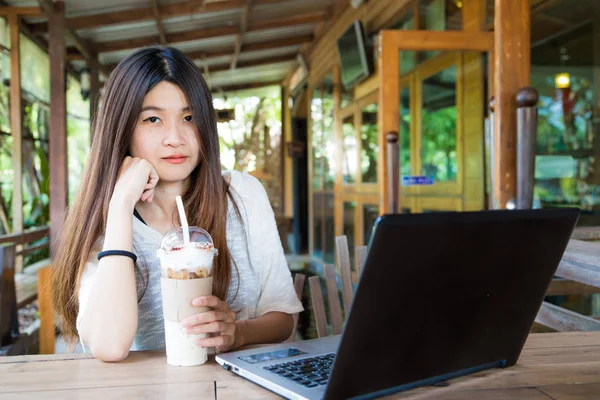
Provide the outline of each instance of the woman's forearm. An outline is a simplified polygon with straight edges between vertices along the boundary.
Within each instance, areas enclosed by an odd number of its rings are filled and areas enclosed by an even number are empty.
[[[291,335],[294,323],[292,315],[281,312],[271,312],[254,319],[239,321],[236,322],[236,331],[234,349],[246,345],[264,343],[277,343],[285,341]]]
[[[137,298],[133,260],[127,257],[119,256],[103,257],[99,262],[94,281],[81,323],[81,337],[89,346],[95,357],[104,361],[120,361],[127,356],[137,330],[138,310]],[[110,204],[103,250],[124,250],[131,251],[133,247],[133,239],[132,226],[133,210],[129,210],[127,206]]]

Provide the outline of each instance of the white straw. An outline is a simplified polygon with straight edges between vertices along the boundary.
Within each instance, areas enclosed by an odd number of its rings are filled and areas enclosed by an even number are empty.
[[[176,202],[181,222],[182,226],[183,232],[184,245],[188,245],[190,241],[189,229],[187,219],[185,213],[181,196],[176,196]]]

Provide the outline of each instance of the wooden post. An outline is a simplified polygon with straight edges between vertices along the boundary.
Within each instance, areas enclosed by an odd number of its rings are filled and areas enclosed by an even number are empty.
[[[11,133],[13,141],[12,151],[13,181],[12,210],[12,233],[22,232],[24,228],[23,219],[23,204],[22,181],[23,160],[22,157],[22,105],[21,90],[20,67],[20,41],[19,18],[17,14],[9,14],[8,19],[10,28],[11,56],[10,99],[10,113]],[[17,256],[15,267],[17,272],[22,272],[23,264],[23,260],[22,256]],[[20,244],[17,248],[17,252],[24,247]]]
[[[401,212],[398,206],[400,173],[399,145],[398,140],[399,136],[397,132],[392,131],[387,133],[386,138],[387,145],[388,165],[387,164],[388,172],[388,181],[387,185],[389,186],[389,212],[393,214]]]
[[[499,179],[494,181],[495,185],[492,192],[500,209],[504,209],[510,201],[514,202],[516,198],[516,156],[517,152],[516,133],[516,96],[519,89],[529,85],[530,79],[530,60],[531,56],[530,41],[530,4],[521,0],[495,0],[494,35],[494,61],[495,87],[494,93],[496,109],[494,121],[495,125],[495,159],[493,160]]]
[[[50,85],[51,92],[49,142],[50,178],[50,239],[51,243],[50,256],[54,258],[56,251],[56,241],[64,217],[68,199],[67,158],[66,111],[65,74],[65,10],[63,1],[55,1],[53,10],[49,14],[49,33]]]
[[[379,40],[379,55],[378,60],[380,85],[379,96],[379,111],[378,115],[379,133],[379,137],[378,141],[380,152],[378,159],[378,176],[380,200],[379,206],[381,215],[393,212],[390,208],[390,198],[392,189],[385,184],[389,173],[388,157],[390,157],[386,140],[386,134],[389,132],[398,132],[398,142],[401,143],[401,134],[410,134],[398,130],[400,123],[399,111],[400,107],[399,84],[398,76],[400,69],[399,53],[397,43],[391,38],[380,33]],[[398,198],[396,204],[398,210],[401,209],[401,204],[402,200],[398,192]],[[400,168],[398,168],[398,176],[401,176]]]
[[[537,132],[537,104],[539,97],[538,91],[530,86],[520,89],[516,98],[516,103],[518,108],[517,115],[517,189],[516,208],[521,209],[531,209],[533,204],[533,200],[535,169],[535,151]]]

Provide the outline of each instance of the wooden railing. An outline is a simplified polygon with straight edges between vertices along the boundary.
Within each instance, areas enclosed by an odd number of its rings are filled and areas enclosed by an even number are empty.
[[[40,226],[21,233],[14,233],[0,236],[0,244],[5,243],[12,243],[17,246],[25,246],[21,249],[16,252],[17,256],[30,254],[35,251],[49,247],[49,242],[40,245],[28,246],[27,245],[49,236],[49,226]]]
[[[553,280],[547,295],[586,295],[600,293],[600,243],[588,242],[572,238],[569,243],[556,273],[557,279]],[[579,331],[600,330],[600,320],[574,312],[544,301],[536,318],[537,323],[553,330],[560,331]],[[573,238],[595,238],[600,237],[600,227],[592,228],[576,228]]]
[[[42,244],[34,244],[49,235],[49,227],[44,226],[29,230],[25,232],[0,236],[0,274],[1,278],[0,293],[0,337],[3,341],[0,345],[0,355],[22,354],[27,353],[37,344],[40,321],[36,319],[25,332],[19,332],[17,315],[18,310],[38,299],[38,270],[50,264],[50,260],[46,259],[29,266],[23,271],[18,270],[16,261],[26,255],[49,246],[48,240]]]

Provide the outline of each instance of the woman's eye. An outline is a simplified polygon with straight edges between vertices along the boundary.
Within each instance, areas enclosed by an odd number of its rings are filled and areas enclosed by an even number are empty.
[[[157,117],[150,117],[146,119],[145,118],[144,122],[149,122],[153,124],[154,124],[160,121],[161,120]]]
[[[187,122],[191,122],[192,120],[192,116],[190,115],[187,116],[183,119]]]

